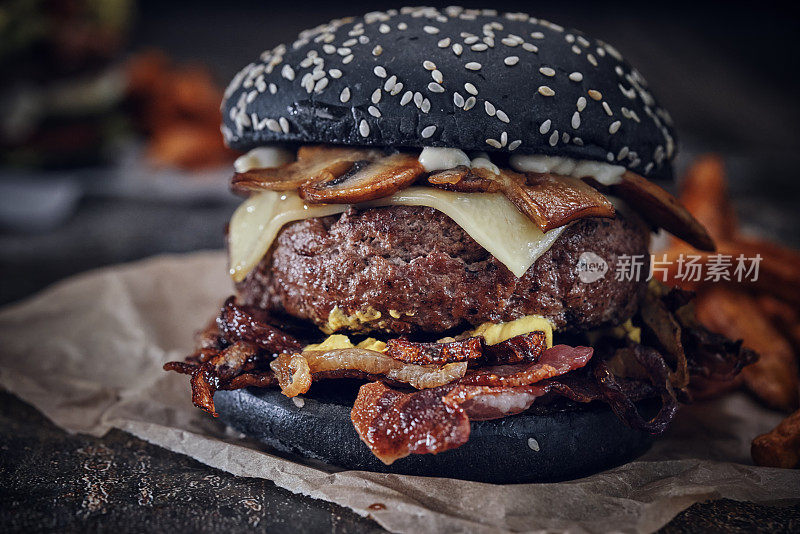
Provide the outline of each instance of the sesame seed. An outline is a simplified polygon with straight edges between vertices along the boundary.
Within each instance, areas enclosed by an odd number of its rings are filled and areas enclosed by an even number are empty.
[[[582,36],[578,36],[577,39],[578,43],[582,46],[584,47],[588,47],[590,44],[588,40],[584,37]]]
[[[396,75],[392,75],[385,83],[384,86],[384,90],[388,91],[392,91],[395,86],[397,82],[397,78]]]
[[[485,105],[484,103],[486,113],[490,116],[490,117],[495,115],[496,111],[496,110],[495,106],[488,101],[485,101]]]
[[[414,95],[414,101],[415,105],[419,108],[422,104],[423,100],[423,96],[420,92],[416,92]]]
[[[346,87],[341,91],[340,96],[340,100],[343,104],[344,103],[348,102],[350,98],[350,91],[349,87]]]
[[[431,105],[430,101],[426,98],[425,98],[422,103],[420,107],[420,109],[423,113],[427,113],[431,110]]]
[[[373,106],[369,106],[368,110],[369,114],[377,118],[381,117],[381,114],[377,107]]]
[[[566,144],[567,143],[569,143],[570,137],[569,133],[565,132],[562,132],[562,142]]]
[[[555,76],[556,72],[555,70],[549,67],[541,67],[539,70],[540,73],[546,76],[551,77]]]
[[[382,54],[383,50],[382,46],[381,45],[377,45],[373,48],[372,53],[374,56],[378,56]]]
[[[540,134],[544,135],[544,134],[548,133],[551,127],[552,122],[550,119],[546,119],[541,125],[539,129]]]
[[[555,130],[551,135],[549,139],[549,144],[552,146],[556,146],[558,142],[559,138],[559,134],[558,130]]]
[[[451,40],[450,38],[446,38],[441,40],[436,45],[440,48],[446,48],[450,46]]]
[[[354,38],[352,38],[342,43],[343,46],[348,47],[354,46],[358,41]]]
[[[465,66],[466,69],[474,71],[480,70],[482,66],[480,63],[476,62],[468,62]]]
[[[617,160],[620,161],[629,155],[629,147],[625,146],[619,151],[619,152],[617,156]]]
[[[578,98],[576,106],[578,111],[581,112],[585,109],[587,102],[586,98],[582,96]]]
[[[534,32],[530,34],[530,37],[534,39],[544,39],[545,35],[541,32]]]
[[[588,91],[588,95],[594,100],[599,101],[602,99],[602,94],[598,91],[593,89]]]
[[[501,141],[501,146],[506,146],[508,141],[508,135],[506,131],[503,131],[501,135],[500,143]]]
[[[267,128],[272,131],[275,132],[281,132],[281,128],[279,122],[274,119],[267,119]]]
[[[509,123],[510,121],[507,115],[504,111],[498,109],[497,111],[496,109],[496,115],[498,119],[505,123]]]
[[[509,47],[515,47],[519,45],[519,42],[516,40],[508,37],[501,39],[501,43]]]
[[[282,68],[281,74],[284,78],[292,82],[295,78],[295,73],[291,66],[287,64]]]
[[[329,78],[320,78],[322,79],[318,80],[314,86],[314,91],[315,93],[319,93],[323,91],[327,86],[329,82]]]
[[[346,56],[350,54],[352,52],[351,48],[347,47],[341,47],[337,49],[337,53],[342,56]]]
[[[269,92],[272,94],[276,94],[278,89],[277,90],[277,85],[274,83],[270,83],[269,86]]]
[[[572,118],[571,123],[573,129],[577,129],[580,127],[581,121],[580,113],[577,111],[573,114]]]
[[[594,66],[597,67],[598,65],[598,63],[596,59],[592,54],[588,54],[587,56],[587,60]]]
[[[379,26],[379,32],[383,34],[389,33],[391,30],[391,29],[388,25],[384,23]]]
[[[328,72],[329,76],[333,77],[331,78],[337,79],[341,77],[342,75],[342,71],[338,69],[330,69]]]
[[[602,106],[608,116],[612,116],[614,114],[613,113],[608,103],[604,101],[602,102]]]
[[[403,106],[407,105],[412,99],[414,94],[410,91],[406,91],[402,97],[401,98],[400,105]]]
[[[360,35],[358,38],[358,42],[361,44],[365,44],[369,43],[369,37],[368,37],[364,35]]]
[[[429,91],[436,93],[440,93],[444,92],[444,88],[440,85],[434,82],[430,82],[427,87]]]
[[[533,450],[534,452],[538,452],[540,450],[540,446],[538,442],[535,438],[531,437],[532,438],[528,438],[527,443],[529,448]]]
[[[399,82],[394,85],[394,86],[391,90],[391,95],[393,96],[399,94],[401,90],[402,91],[404,84]]]
[[[407,29],[408,25],[404,22],[402,22],[397,25],[397,28],[402,31]]]
[[[423,27],[423,29],[426,33],[431,34],[438,34],[440,30],[439,29],[439,28],[432,26],[428,25]]]
[[[520,140],[516,140],[512,142],[508,145],[508,147],[509,151],[513,151],[521,145],[522,141]]]
[[[572,52],[578,55],[582,52],[581,48],[576,45],[573,45],[571,48]]]
[[[572,72],[569,76],[569,80],[576,82],[581,82],[583,79],[583,75],[579,72]]]
[[[471,83],[467,82],[464,86],[465,90],[469,93],[473,95],[477,95],[478,91],[476,87]]]
[[[509,56],[504,59],[504,61],[505,65],[509,66],[513,66],[517,64],[519,61],[519,57],[517,56]]]
[[[370,129],[369,125],[366,120],[362,119],[359,126],[359,132],[362,137],[368,137],[370,133]]]
[[[493,147],[498,149],[502,147],[501,143],[495,139],[489,138],[485,140],[486,143]]]
[[[423,67],[427,70],[432,71],[436,69],[436,65],[432,61],[426,60],[423,63]]]
[[[431,137],[435,132],[437,128],[435,125],[431,125],[424,128],[421,132],[421,136],[426,139]]]
[[[484,51],[488,49],[488,45],[484,43],[479,43],[471,46],[471,50],[481,52],[479,51]]]
[[[279,120],[279,124],[283,133],[288,134],[289,132],[289,124],[288,120],[284,117],[280,117]]]
[[[609,130],[608,130],[610,134],[614,134],[619,130],[621,126],[621,122],[619,121],[615,121],[609,126]]]
[[[541,95],[546,96],[553,96],[556,94],[555,93],[550,87],[546,86],[539,86],[538,91]]]
[[[456,43],[452,45],[452,49],[454,53],[458,56],[459,56],[463,53],[463,48],[461,44],[457,43]]]
[[[385,78],[387,77],[387,73],[384,67],[382,66],[378,66],[374,67],[373,71],[375,75],[381,78]]]
[[[438,83],[442,83],[443,81],[443,76],[440,70],[433,70],[431,74],[433,79]]]
[[[455,92],[453,96],[454,105],[455,105],[461,109],[464,105],[465,101],[462,95],[461,95],[457,92]]]
[[[323,45],[323,51],[327,54],[334,54],[336,51],[336,47],[332,45],[328,44],[324,44],[326,45]]]
[[[376,104],[380,102],[382,95],[381,89],[377,88],[372,94],[371,96],[371,100],[373,104]]]
[[[464,111],[468,111],[470,109],[475,105],[477,101],[475,97],[471,95],[466,101],[464,107]]]
[[[480,40],[479,37],[473,35],[468,37],[464,39],[464,43],[468,45],[471,45],[476,43]]]
[[[351,54],[343,58],[342,61],[343,64],[349,64],[354,58],[355,57]]]
[[[584,146],[584,143],[582,139],[578,137],[574,137],[573,139],[573,143],[578,146]]]

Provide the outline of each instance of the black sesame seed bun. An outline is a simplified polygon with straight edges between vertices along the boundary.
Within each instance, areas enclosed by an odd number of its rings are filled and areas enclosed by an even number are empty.
[[[499,14],[492,10],[405,8],[333,21],[301,33],[295,42],[268,50],[238,73],[227,88],[223,105],[223,134],[228,145],[240,151],[271,142],[287,142],[406,147],[440,146],[493,153],[523,153],[556,155],[616,163],[648,178],[671,178],[676,139],[669,115],[654,98],[641,74],[630,66],[612,46],[578,32],[525,14]]]

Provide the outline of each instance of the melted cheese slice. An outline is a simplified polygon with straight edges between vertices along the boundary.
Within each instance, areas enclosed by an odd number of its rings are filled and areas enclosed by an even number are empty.
[[[517,277],[522,276],[533,263],[552,246],[566,227],[556,228],[545,233],[524,215],[503,195],[498,193],[455,193],[427,187],[411,187],[388,197],[358,205],[356,207],[372,207],[398,205],[431,207],[445,214],[460,226],[479,244],[502,263]],[[234,213],[229,228],[230,274],[236,282],[242,281],[266,254],[280,229],[289,222],[308,218],[327,216],[345,211],[351,206],[338,204],[306,205],[296,193],[265,191],[249,197]]]

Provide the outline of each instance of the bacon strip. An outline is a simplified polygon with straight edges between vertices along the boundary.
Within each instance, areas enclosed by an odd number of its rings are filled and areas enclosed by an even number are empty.
[[[217,319],[217,325],[220,333],[228,342],[239,341],[245,341],[254,344],[271,353],[298,351],[302,348],[302,344],[294,337],[268,323],[268,317],[265,311],[253,308],[237,305],[235,301],[235,297],[231,296],[225,302]]]
[[[351,411],[351,419],[358,434],[376,456],[387,465],[410,454],[434,454],[458,447],[468,441],[470,430],[469,418],[461,408],[449,406],[442,402],[442,394],[449,386],[410,393],[394,390],[379,381],[362,385]]]
[[[422,343],[410,341],[402,338],[388,340],[386,347],[386,353],[392,358],[406,363],[419,365],[432,364],[440,365],[447,363],[467,361],[480,358],[483,353],[483,337],[472,337],[463,340],[444,343]]]
[[[526,386],[550,378],[564,374],[570,371],[585,366],[592,357],[593,349],[589,347],[572,347],[565,345],[557,345],[545,351],[537,362],[486,367],[474,370],[462,379],[461,383],[468,385],[483,386],[498,386],[505,387]]]

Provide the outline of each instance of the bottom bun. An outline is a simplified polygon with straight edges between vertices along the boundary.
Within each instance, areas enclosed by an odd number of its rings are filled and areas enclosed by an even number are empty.
[[[577,409],[536,414],[528,412],[496,420],[472,422],[469,441],[458,448],[435,455],[410,455],[387,466],[375,457],[359,438],[351,422],[350,413],[359,382],[338,380],[330,383],[315,384],[313,389],[299,401],[285,397],[278,389],[246,389],[217,392],[214,399],[220,418],[234,428],[282,452],[313,459],[338,468],[423,476],[434,476],[493,483],[512,483],[558,481],[585,476],[632,460],[645,452],[654,439],[652,435],[626,427],[604,404],[590,405]],[[652,416],[657,410],[659,401],[645,401],[638,406],[643,415]]]

